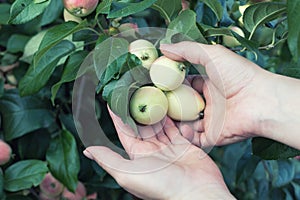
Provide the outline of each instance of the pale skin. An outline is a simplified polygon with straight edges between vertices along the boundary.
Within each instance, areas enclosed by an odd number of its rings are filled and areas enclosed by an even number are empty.
[[[140,137],[134,137],[134,133],[131,128],[124,124],[117,116],[110,112],[121,142],[130,159],[125,159],[118,154],[105,147],[88,147],[84,153],[88,157],[94,160],[116,179],[121,186],[138,197],[145,199],[235,199],[228,190],[218,168],[210,157],[198,147],[206,148],[216,145],[225,145],[253,137],[261,136],[279,141],[296,148],[300,149],[300,144],[297,139],[300,126],[300,91],[300,80],[273,74],[264,70],[255,64],[219,45],[206,45],[190,42],[183,42],[172,45],[162,45],[161,50],[164,55],[172,59],[180,61],[186,60],[195,64],[202,64],[205,68],[208,76],[204,78],[194,77],[190,79],[192,87],[204,94],[207,103],[205,111],[204,119],[187,123],[175,123],[167,117],[166,123],[162,122],[153,126],[145,126],[139,128]],[[156,168],[160,170],[148,170]]]

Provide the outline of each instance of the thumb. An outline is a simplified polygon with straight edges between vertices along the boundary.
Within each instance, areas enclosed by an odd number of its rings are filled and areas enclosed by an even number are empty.
[[[84,150],[84,155],[90,159],[95,161],[96,162],[106,171],[113,177],[117,180],[119,179],[122,173],[126,168],[130,162],[130,160],[125,159],[120,155],[108,148],[103,146],[91,146]],[[125,168],[122,169],[120,168],[121,166]]]
[[[194,42],[184,41],[186,42],[182,42],[174,44],[161,44],[160,47],[161,52],[166,56],[174,60],[181,61],[188,61],[194,64],[200,64],[204,66],[207,66],[207,64],[219,56],[222,56],[224,53],[224,51],[229,51],[225,53],[231,52],[229,50],[224,47],[220,45],[208,45],[195,42]]]

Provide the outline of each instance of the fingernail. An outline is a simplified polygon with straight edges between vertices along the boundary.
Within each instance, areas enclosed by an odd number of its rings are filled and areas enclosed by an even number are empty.
[[[94,157],[93,156],[89,151],[85,150],[84,149],[83,153],[86,157],[92,160],[94,160]]]

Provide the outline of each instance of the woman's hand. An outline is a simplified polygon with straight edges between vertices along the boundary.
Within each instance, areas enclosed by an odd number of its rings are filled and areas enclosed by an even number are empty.
[[[164,55],[174,60],[183,61],[188,61],[194,64],[199,64],[205,67],[207,75],[203,76],[195,76],[189,80],[193,88],[199,92],[204,94],[206,101],[206,106],[204,115],[204,119],[196,121],[192,123],[177,123],[184,137],[194,144],[201,147],[207,147],[217,145],[223,145],[243,140],[250,137],[254,137],[258,135],[260,128],[260,123],[259,123],[261,111],[263,110],[262,105],[268,99],[261,99],[262,96],[265,96],[265,85],[269,85],[269,74],[264,70],[255,64],[240,56],[220,45],[208,45],[192,42],[182,42],[177,44],[167,45],[161,45],[161,50]]]
[[[139,198],[148,199],[230,199],[234,199],[227,189],[222,176],[218,168],[208,155],[207,155],[199,148],[193,145],[181,135],[171,119],[168,118],[162,123],[151,126],[145,126],[139,127],[139,133],[138,137],[128,125],[123,124],[122,120],[110,111],[110,113],[122,144],[129,156],[130,160],[125,159],[118,154],[105,147],[88,147],[84,152],[86,156],[94,160],[110,174],[114,177],[117,182],[125,189]]]

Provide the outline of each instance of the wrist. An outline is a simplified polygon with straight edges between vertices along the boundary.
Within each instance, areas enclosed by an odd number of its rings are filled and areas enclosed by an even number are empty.
[[[300,135],[298,135],[300,120],[300,94],[299,92],[300,80],[295,79],[267,72],[264,76],[264,81],[261,85],[257,92],[259,99],[261,99],[261,102],[256,102],[259,104],[255,118],[256,118],[256,128],[255,132],[257,136],[265,137],[271,139],[281,142],[299,149],[300,147],[297,140],[294,139]]]
[[[200,199],[220,200],[224,199],[229,200],[235,200],[236,198],[231,194],[227,188],[205,187],[201,187],[203,188],[196,190],[198,191],[193,191],[188,194],[185,195],[177,198],[181,200]]]

